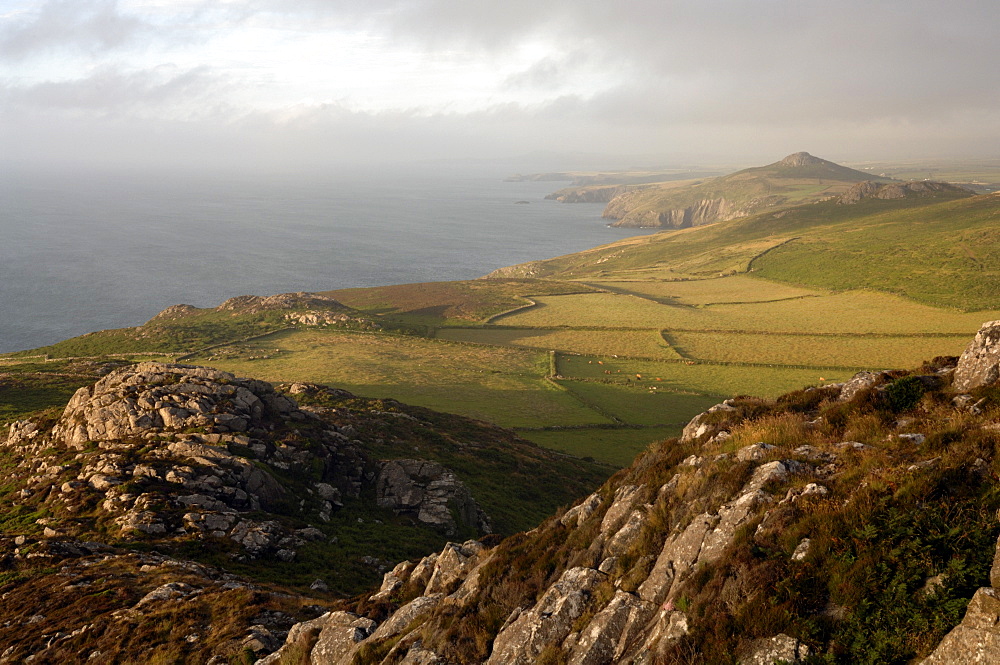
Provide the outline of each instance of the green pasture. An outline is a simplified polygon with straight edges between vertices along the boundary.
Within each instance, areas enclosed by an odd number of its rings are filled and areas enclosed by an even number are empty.
[[[680,425],[674,426],[634,428],[623,427],[617,428],[599,427],[580,429],[519,430],[518,435],[546,448],[557,450],[579,457],[589,458],[621,467],[628,466],[640,452],[644,451],[650,443],[679,435],[682,429]]]
[[[885,369],[889,368],[910,369],[936,356],[961,354],[970,339],[969,335],[945,337],[875,337],[790,335],[770,334],[671,332],[669,336],[678,351],[693,359],[733,362]]]
[[[465,342],[544,349],[596,355],[623,355],[661,359],[681,359],[679,355],[668,344],[657,330],[560,330],[481,328],[477,329],[440,329],[436,338]]]
[[[828,229],[788,243],[755,261],[752,268],[762,276],[804,285],[836,289],[876,288],[905,294],[916,300],[938,306],[972,309],[996,308],[1000,302],[1000,231],[997,227],[999,196],[990,195],[919,208],[906,215],[883,215],[872,223],[846,233],[841,229]],[[882,249],[883,255],[876,261],[871,255],[872,249]]]
[[[673,281],[636,280],[632,281],[601,281],[589,282],[595,286],[609,288],[619,291],[624,291],[656,299],[667,299],[678,304],[697,305],[728,303],[756,302],[825,295],[825,292],[797,287],[773,281],[766,281],[743,275],[734,275],[729,277],[693,280]]]
[[[775,366],[753,366],[654,361],[623,358],[589,358],[585,356],[565,355],[559,354],[556,366],[561,376],[568,378],[593,379],[631,386],[639,385],[647,390],[655,386],[658,390],[694,392],[723,398],[735,395],[753,395],[773,397],[811,385],[844,381],[853,376],[854,370],[820,370]]]
[[[537,297],[535,306],[494,320],[494,324],[513,327],[557,328],[563,326],[590,328],[632,328],[659,329],[675,327],[688,328],[718,328],[720,322],[712,314],[688,307],[673,307],[636,296],[608,293]]]
[[[329,291],[323,294],[334,298],[344,304],[368,314],[402,322],[422,325],[463,324],[483,321],[493,316],[530,304],[529,296],[585,292],[593,289],[581,284],[551,280],[517,279],[492,279],[446,282],[437,282]]]
[[[936,334],[973,335],[984,321],[1000,319],[1000,311],[959,312],[917,303],[900,297],[873,291],[850,291],[814,297],[785,300],[712,305],[695,308],[667,305],[630,295],[603,293],[543,297],[536,300],[538,305],[495,320],[497,324],[515,327],[557,327],[561,325],[582,327],[635,328],[653,328],[710,331],[741,331],[859,334]],[[769,283],[760,281],[762,293]]]
[[[705,410],[722,400],[721,396],[676,392],[665,389],[661,382],[645,383],[634,381],[627,384],[599,380],[562,380],[557,382],[586,403],[592,404],[626,424],[649,426],[672,425],[683,425],[695,414]]]
[[[315,330],[295,330],[281,332],[245,343],[213,350],[210,354],[188,358],[188,362],[211,365],[230,372],[276,382],[304,381],[325,384],[351,391],[366,397],[388,397],[407,403],[493,422],[508,427],[540,427],[556,423],[573,426],[608,423],[609,419],[584,406],[570,394],[545,379],[549,372],[548,353],[510,347],[481,346],[402,336]]]

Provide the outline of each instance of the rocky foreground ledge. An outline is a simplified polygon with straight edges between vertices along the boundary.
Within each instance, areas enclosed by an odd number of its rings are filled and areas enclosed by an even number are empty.
[[[190,632],[172,637],[197,648],[179,649],[200,662],[243,648],[261,656],[277,649],[296,617],[318,613],[301,607],[304,598],[272,593],[249,579],[277,564],[301,568],[317,557],[345,557],[334,524],[344,524],[346,515],[358,514],[357,523],[380,517],[377,510],[437,534],[491,533],[491,521],[462,481],[441,463],[417,459],[372,459],[353,425],[343,425],[335,409],[299,406],[293,396],[350,395],[320,386],[294,383],[284,395],[268,383],[207,368],[172,364],[144,363],[115,368],[93,385],[79,389],[57,419],[14,422],[0,451],[7,467],[0,470],[0,484],[6,488],[0,544],[0,586],[5,607],[0,616],[0,662],[71,662],[92,643],[90,652],[122,663],[123,654],[138,657],[151,645],[135,645],[130,652],[121,641],[110,656],[96,635],[118,632],[124,624],[146,621],[181,602],[199,606],[205,618],[230,605],[235,613],[228,632],[249,631],[244,635],[228,635],[216,622],[206,625],[203,617],[171,618]],[[74,613],[71,608],[93,594],[107,594],[113,611]],[[365,414],[353,420],[359,424],[413,418],[404,413]],[[383,570],[391,566],[375,547],[358,565]],[[184,554],[197,552],[217,565],[188,562]],[[45,565],[61,566],[57,581],[46,579]],[[327,592],[326,582],[317,578],[313,590]],[[242,578],[226,570],[241,565]]]
[[[961,359],[938,358],[917,372],[862,372],[845,384],[811,388],[770,403],[749,398],[728,400],[693,419],[680,440],[655,448],[603,488],[536,529],[487,550],[473,542],[452,546],[415,564],[405,562],[386,574],[382,588],[349,610],[339,610],[293,627],[283,647],[257,665],[290,663],[306,656],[314,664],[395,663],[410,665],[570,663],[575,665],[729,662],[751,665],[858,661],[886,627],[869,619],[858,599],[890,584],[867,579],[869,567],[892,580],[892,561],[879,558],[912,539],[893,533],[864,532],[872,544],[847,544],[838,525],[876,523],[885,518],[879,506],[905,511],[908,499],[893,488],[937,488],[938,496],[920,493],[919,510],[952,515],[967,509],[983,517],[973,527],[945,524],[953,533],[938,544],[944,552],[907,552],[928,559],[913,570],[905,600],[887,603],[925,614],[924,625],[941,621],[940,606],[963,606],[975,591],[964,620],[942,640],[943,629],[895,637],[922,647],[926,665],[1000,661],[1000,556],[993,556],[1000,526],[994,516],[996,479],[1000,403],[994,387],[1000,355],[1000,321],[987,324]],[[870,645],[847,643],[854,630],[871,631]],[[955,545],[959,532],[976,543],[965,549]],[[914,647],[899,646],[908,658],[921,654]],[[862,579],[872,586],[845,593]],[[976,571],[958,573],[957,559]],[[960,434],[948,428],[961,421]]]

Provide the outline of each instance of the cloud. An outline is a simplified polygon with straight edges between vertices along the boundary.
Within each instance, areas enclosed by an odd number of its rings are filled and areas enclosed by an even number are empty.
[[[995,151],[1000,129],[1000,41],[994,38],[1000,7],[994,0],[968,0],[945,11],[937,0],[808,2],[797,0],[569,0],[489,2],[482,0],[244,0],[228,2],[161,0],[50,0],[35,11],[0,19],[0,55],[23,62],[61,49],[91,56],[30,78],[12,67],[0,71],[4,120],[41,142],[47,130],[65,136],[63,143],[45,143],[56,154],[81,153],[118,134],[155,155],[185,161],[204,151],[206,160],[295,162],[511,154],[535,150],[717,155],[736,154],[764,160],[802,149],[828,156],[855,158],[904,154]],[[121,148],[121,159],[141,159],[144,151]]]
[[[32,114],[42,111],[52,114],[71,113],[95,116],[128,114],[195,117],[207,115],[224,95],[224,91],[229,84],[222,75],[205,66],[183,71],[171,66],[162,66],[151,70],[125,71],[111,67],[105,67],[84,78],[61,81],[49,81],[27,86],[7,85],[0,93],[10,114],[17,111]]]
[[[0,25],[0,55],[14,59],[23,59],[33,55],[59,50],[78,50],[89,53],[120,48],[135,41],[150,27],[137,18],[119,13],[116,0],[48,0],[34,13],[27,12],[7,17]]]

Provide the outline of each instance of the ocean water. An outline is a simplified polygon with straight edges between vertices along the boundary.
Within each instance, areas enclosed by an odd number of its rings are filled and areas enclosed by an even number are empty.
[[[609,229],[601,218],[602,204],[560,204],[543,198],[563,182],[503,182],[504,171],[478,170],[374,171],[293,176],[59,172],[6,169],[0,184],[0,352],[34,348],[87,332],[141,324],[166,307],[180,303],[210,308],[233,296],[475,278],[502,266],[569,253],[637,234],[635,230]]]

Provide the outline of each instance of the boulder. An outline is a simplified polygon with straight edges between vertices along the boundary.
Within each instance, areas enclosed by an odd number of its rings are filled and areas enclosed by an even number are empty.
[[[561,517],[560,522],[564,525],[571,528],[579,525],[586,521],[600,505],[602,503],[602,499],[599,494],[595,493],[589,496],[581,503],[571,508]]]
[[[475,500],[465,484],[451,471],[437,462],[408,459],[400,459],[383,462],[376,483],[376,499],[379,506],[410,517],[440,529],[447,535],[454,535],[460,527],[471,528],[481,534],[491,533],[491,521]]]
[[[683,429],[681,437],[681,443],[687,443],[705,435],[709,433],[715,434],[719,428],[712,425],[706,422],[710,413],[711,414],[722,411],[734,411],[735,407],[732,404],[732,400],[727,400],[719,404],[715,405],[706,411],[694,417]]]
[[[779,634],[772,637],[755,641],[749,653],[738,661],[740,665],[772,665],[776,663],[783,663],[787,665],[796,665],[803,662],[810,654],[810,648],[797,639],[784,634]]]
[[[963,621],[945,636],[936,649],[925,659],[921,661],[921,665],[966,665],[970,663],[1000,663],[1000,593],[995,589],[987,587],[978,589],[969,605]]]
[[[330,614],[323,625],[318,635],[316,643],[312,650],[310,659],[312,663],[335,663],[340,661],[353,651],[356,646],[370,635],[375,629],[377,624],[373,620],[343,611],[338,611]]]
[[[983,324],[973,340],[964,351],[959,360],[953,378],[953,386],[956,391],[966,392],[978,387],[995,383],[1000,377],[1000,321],[991,321]]]

